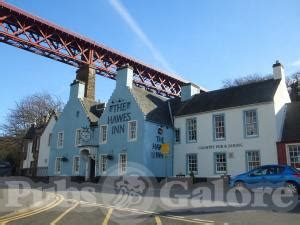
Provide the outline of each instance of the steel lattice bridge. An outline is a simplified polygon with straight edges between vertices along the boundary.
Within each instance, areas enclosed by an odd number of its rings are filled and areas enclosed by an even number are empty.
[[[168,97],[180,96],[181,88],[185,81],[150,66],[103,45],[95,42],[78,34],[69,31],[61,27],[26,12],[5,2],[0,0],[0,42],[1,42],[56,60],[79,68],[85,65],[87,65],[95,69],[97,74],[111,79],[115,79],[117,69],[125,64],[129,64],[134,70],[134,83],[136,86],[143,87],[147,90],[154,91],[159,94]]]

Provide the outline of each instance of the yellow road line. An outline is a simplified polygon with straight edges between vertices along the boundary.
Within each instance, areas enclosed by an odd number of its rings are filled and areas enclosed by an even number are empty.
[[[112,214],[113,210],[113,208],[110,208],[108,211],[108,212],[102,224],[103,225],[107,225]]]
[[[171,216],[163,216],[161,215],[160,217],[174,220],[178,220],[179,221],[192,223],[199,224],[214,224],[214,223],[212,220],[211,222],[205,221],[199,221],[193,220],[182,218],[175,217]]]
[[[155,216],[156,225],[162,225],[162,223],[159,217],[160,216]]]
[[[58,195],[57,197],[56,195],[56,200],[50,203],[44,207],[43,207],[29,211],[25,213],[19,214],[5,218],[1,219],[0,221],[0,225],[4,225],[8,223],[9,222],[20,219],[25,218],[30,216],[35,215],[53,208],[60,204],[64,201],[64,197],[62,195]]]
[[[49,224],[51,225],[55,225],[65,216],[71,211],[76,208],[79,204],[79,202],[77,202],[70,208],[69,208],[64,212],[60,215],[54,220]]]

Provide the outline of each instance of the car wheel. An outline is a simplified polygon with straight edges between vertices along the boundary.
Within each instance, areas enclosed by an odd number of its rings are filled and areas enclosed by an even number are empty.
[[[234,186],[237,188],[245,188],[245,186],[244,182],[240,181],[236,181],[238,182],[235,182]]]
[[[285,186],[286,187],[288,192],[293,194],[297,194],[298,192],[298,188],[296,184],[291,182],[287,182]]]

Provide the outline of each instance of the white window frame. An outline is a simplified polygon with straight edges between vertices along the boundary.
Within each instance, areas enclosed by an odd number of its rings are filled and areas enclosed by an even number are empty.
[[[181,134],[180,130],[181,132],[180,128],[175,128],[174,133],[174,141],[177,145],[178,144],[181,142]],[[178,138],[177,140],[177,136],[178,134]]]
[[[106,174],[107,170],[108,161],[107,154],[100,154],[99,159],[99,170],[101,174]],[[106,169],[104,170],[103,171],[103,166],[104,164]]]
[[[228,170],[228,163],[227,156],[226,152],[215,152],[214,159],[215,173],[218,174],[226,174]],[[224,156],[225,162],[221,162],[220,160],[218,163],[217,159],[217,155],[219,154],[220,155],[222,154]],[[218,170],[218,164],[223,164],[225,163],[225,167],[224,165],[222,166],[226,168],[224,169],[226,170]]]
[[[78,175],[80,171],[80,156],[76,155],[78,156],[74,156],[73,159],[73,167],[72,165],[73,169],[72,167],[72,172],[74,175]],[[78,158],[78,171],[75,170],[75,159]]]
[[[128,121],[128,141],[135,141],[137,140],[137,136],[138,124],[137,120],[130,120],[132,121]],[[132,128],[132,123],[135,123],[135,130],[131,130]],[[131,134],[134,133],[135,135],[135,137],[132,137]]]
[[[246,156],[246,167],[247,171],[250,171],[260,166],[261,166],[261,160],[260,151],[258,150],[249,150],[245,152]],[[254,153],[256,154],[258,155],[254,155]],[[248,154],[253,154],[251,155]]]
[[[186,119],[186,142],[189,143],[193,143],[197,142],[197,119],[195,116],[194,118],[190,118]],[[192,121],[194,121],[193,124],[188,124]],[[192,139],[193,136],[195,136],[195,139]],[[194,134],[192,133],[195,132]]]
[[[64,132],[62,131],[63,132],[58,132],[57,135],[57,148],[60,148],[58,149],[63,148],[64,142]],[[62,135],[61,146],[60,143],[60,133]]]
[[[82,144],[81,141],[81,133],[82,129],[78,128],[77,130],[76,128],[75,135],[75,146],[77,147],[81,145]],[[79,143],[77,142],[79,139]]]
[[[289,148],[293,147],[298,149],[294,149],[292,150],[300,151],[300,143],[292,143],[294,144],[290,144],[286,145],[286,150],[287,164],[291,166],[295,166],[293,164],[298,162],[293,162],[291,161],[290,152],[291,149]],[[299,165],[300,163],[300,152],[299,155],[296,157],[299,158]],[[299,170],[299,167],[298,168]]]
[[[192,172],[195,174],[199,173],[198,172],[198,155],[195,153],[189,153],[186,155],[187,171],[187,175],[191,175],[189,174]],[[196,168],[196,170],[191,171],[190,169],[191,165],[192,166]],[[193,157],[191,156],[196,157],[192,159],[192,158],[189,157]]]
[[[244,134],[246,138],[257,137],[259,136],[258,119],[258,114],[256,109],[253,109],[249,110],[245,110],[244,113]],[[256,129],[256,133],[252,134],[248,134],[248,128],[250,128],[250,126],[253,126],[253,129]],[[253,118],[249,119],[253,122],[247,122],[247,115],[248,113],[252,113],[251,114]],[[254,118],[253,113],[255,113],[255,116]],[[255,121],[254,120],[255,117]]]
[[[119,156],[119,164],[118,162],[119,166],[119,175],[125,175],[127,171],[127,154],[125,153],[120,153]],[[125,156],[125,162],[120,161],[122,160],[122,156]],[[125,170],[123,169],[124,167],[125,169]]]
[[[213,131],[214,139],[215,141],[224,140],[226,139],[226,135],[225,118],[225,114],[217,114],[213,115],[213,125],[214,133]],[[221,137],[216,137],[221,134],[222,134],[222,129],[223,131],[223,136]],[[222,122],[221,120],[217,122],[217,118],[222,118]],[[219,124],[220,122],[221,124],[221,125]]]
[[[55,162],[55,174],[59,175],[60,173],[61,175],[62,163],[62,157],[56,157]],[[60,170],[59,171],[57,170],[58,166],[57,168],[58,162],[59,159],[60,166]]]
[[[100,125],[100,144],[106,144],[108,139],[108,125]],[[103,130],[104,126],[106,130],[105,135],[104,137],[103,133],[104,135]]]

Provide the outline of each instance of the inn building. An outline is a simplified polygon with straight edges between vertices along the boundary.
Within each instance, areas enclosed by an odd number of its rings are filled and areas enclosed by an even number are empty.
[[[225,174],[234,175],[248,171],[260,165],[269,164],[278,164],[278,159],[276,143],[281,139],[282,131],[286,110],[286,103],[290,102],[289,96],[285,82],[285,78],[283,66],[277,61],[273,66],[273,79],[266,80],[244,85],[203,93],[199,93],[199,89],[196,85],[190,84],[186,85],[182,89],[181,105],[175,114],[174,127],[174,176],[181,174],[188,175],[192,173],[198,177],[218,177]]]

